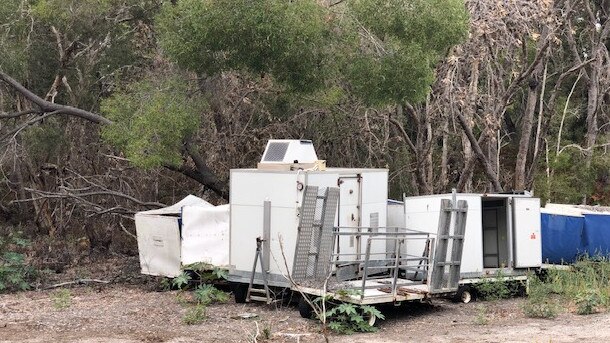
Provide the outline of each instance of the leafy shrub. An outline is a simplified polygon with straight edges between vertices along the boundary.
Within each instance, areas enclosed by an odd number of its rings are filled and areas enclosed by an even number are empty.
[[[326,318],[330,320],[328,324],[328,328],[335,332],[342,334],[351,334],[357,332],[374,332],[378,329],[369,323],[368,318],[373,317],[382,319],[386,319],[381,312],[373,306],[365,305],[358,305],[350,303],[342,303],[333,307],[325,313]]]
[[[475,323],[478,325],[486,325],[490,322],[489,321],[487,317],[487,308],[483,305],[478,305],[477,308],[477,315],[475,319]]]
[[[183,318],[183,322],[188,325],[193,325],[202,323],[205,320],[206,316],[206,307],[203,305],[197,305],[188,309],[187,312]]]
[[[520,293],[521,283],[514,280],[508,280],[502,281],[497,279],[505,279],[505,275],[500,271],[498,271],[493,279],[485,279],[481,282],[476,284],[476,288],[478,295],[482,298],[486,300],[494,300],[505,299]]]
[[[35,277],[35,270],[25,262],[25,255],[22,251],[31,244],[29,241],[22,238],[20,232],[15,233],[11,233],[6,237],[0,237],[0,292],[20,290],[26,290],[31,288],[30,282]]]
[[[188,272],[184,271],[178,276],[176,277],[172,280],[172,287],[179,289],[183,289],[187,287],[189,283],[189,282],[192,278]]]
[[[196,300],[199,305],[206,305],[217,302],[221,302],[221,303],[229,301],[229,295],[224,292],[219,290],[212,285],[205,284],[199,286],[195,289],[194,294]]]
[[[553,292],[552,285],[541,281],[537,276],[531,276],[529,279],[529,291],[528,298],[523,307],[523,311],[528,317],[537,318],[553,318],[557,316],[559,308],[553,296]]]
[[[584,315],[591,314],[596,312],[596,308],[601,304],[601,298],[599,294],[596,290],[592,289],[587,290],[583,291],[576,296],[577,313],[580,315]]]

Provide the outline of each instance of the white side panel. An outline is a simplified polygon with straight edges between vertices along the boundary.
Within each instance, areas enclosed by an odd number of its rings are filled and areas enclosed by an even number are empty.
[[[363,182],[362,189],[363,194],[362,199],[363,204],[372,203],[386,203],[388,195],[388,173],[386,169],[382,171],[368,172],[363,172],[362,175]]]
[[[256,237],[263,237],[263,222],[264,212],[263,203],[259,206],[232,205],[231,210],[231,223],[232,227],[231,242],[231,265],[235,271],[247,272],[251,273],[256,251]],[[292,269],[297,233],[297,227],[298,223],[296,215],[296,208],[289,208],[274,206],[272,202],[270,228],[270,274],[281,274],[285,273],[284,261],[282,255],[282,250],[279,243],[281,238],[288,266]]]
[[[262,205],[263,201],[267,200],[272,202],[273,206],[293,207],[293,205],[297,199],[297,172],[260,172],[232,170],[231,173],[230,199],[231,205]]]
[[[135,217],[138,247],[141,269],[142,274],[155,275],[160,275],[170,277],[175,277],[181,274],[180,251],[180,240],[178,224],[178,217],[136,214]]]
[[[387,214],[387,225],[389,232],[396,232],[395,228],[405,228],[405,210],[404,203],[388,203],[386,208]],[[386,247],[387,251],[393,251],[395,248],[394,242],[388,240],[386,243]]]
[[[297,172],[266,172],[243,170],[231,170],[230,202],[230,259],[229,264],[234,271],[251,273],[256,250],[256,237],[263,237],[264,201],[271,201],[271,207],[270,258],[270,270],[272,274],[278,273],[278,263],[283,267],[283,261],[279,247],[278,238],[280,234],[283,238],[284,250],[287,257],[288,265],[292,267],[298,221],[298,213],[297,209],[303,193],[297,190],[297,179],[303,179],[303,171],[297,177]],[[277,264],[273,259],[277,258]]]
[[[513,198],[513,205],[514,246],[515,267],[519,268],[534,267],[540,267],[542,263],[541,248],[540,200],[537,198]]]
[[[387,227],[396,227],[401,228],[405,226],[405,209],[404,204],[393,203],[395,204],[387,204]]]
[[[483,272],[483,266],[481,208],[481,198],[479,195],[463,194],[457,194],[457,200],[466,200],[468,203],[468,213],[466,223],[462,262],[461,269],[461,273],[466,273]],[[441,199],[451,199],[451,194],[444,195],[413,197],[405,197],[405,228],[436,234],[438,229],[440,211]],[[425,244],[423,240],[420,241],[406,241],[407,253],[419,256],[423,254]]]
[[[199,262],[207,263],[219,267],[229,266],[229,205],[217,206],[219,207],[204,208],[193,206],[185,206],[182,210],[182,264],[186,265]]]

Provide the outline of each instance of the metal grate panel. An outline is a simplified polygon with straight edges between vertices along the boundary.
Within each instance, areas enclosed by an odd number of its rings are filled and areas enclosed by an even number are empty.
[[[292,276],[295,281],[301,281],[307,278],[307,269],[309,262],[309,253],[311,244],[312,234],[315,217],[315,212],[317,204],[318,187],[312,186],[306,186],[304,191],[301,211],[301,215],[295,251],[294,262],[292,272]]]
[[[295,248],[295,257],[292,272],[292,278],[296,281],[302,281],[308,279],[320,280],[325,278],[330,266],[330,260],[333,248],[333,229],[339,194],[339,188],[329,188],[323,189],[313,186],[306,186],[304,194],[300,222],[297,240],[297,244]]]
[[[320,230],[320,242],[318,252],[318,258],[315,279],[324,279],[329,272],[331,256],[334,249],[334,241],[335,243],[333,232],[334,225],[339,196],[339,188],[333,187],[328,187],[326,191],[322,217],[322,224]]]
[[[288,142],[270,142],[268,146],[265,154],[262,161],[269,162],[279,162],[283,161],[287,151],[289,144]]]

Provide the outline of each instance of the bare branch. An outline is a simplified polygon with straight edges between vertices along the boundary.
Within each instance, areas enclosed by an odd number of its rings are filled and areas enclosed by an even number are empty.
[[[14,113],[0,113],[0,119],[10,119],[19,117],[27,115],[36,113],[40,113],[40,111],[39,110],[29,109],[30,110],[25,110],[20,112]]]
[[[70,106],[57,104],[44,100],[26,88],[20,83],[2,71],[0,71],[0,80],[3,81],[25,97],[27,99],[38,106],[39,106],[41,112],[57,114],[64,114],[78,117],[99,124],[103,124],[107,125],[112,124],[112,121],[100,115],[87,111]]]

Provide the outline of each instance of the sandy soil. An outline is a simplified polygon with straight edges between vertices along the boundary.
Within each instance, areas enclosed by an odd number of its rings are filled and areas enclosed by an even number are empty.
[[[301,318],[294,306],[280,307],[255,304],[239,305],[232,302],[209,306],[204,323],[186,326],[182,320],[189,306],[180,300],[186,293],[155,291],[155,281],[137,274],[137,261],[127,260],[117,269],[103,264],[81,267],[56,276],[53,282],[70,280],[76,277],[89,277],[115,281],[108,285],[96,284],[69,288],[69,295],[61,297],[58,289],[0,295],[0,342],[100,342],[121,343],[144,342],[249,342],[258,330],[261,334],[266,328],[272,333],[272,342],[323,342],[316,321]],[[586,316],[564,313],[552,320],[526,318],[522,312],[523,297],[501,301],[460,304],[439,300],[431,304],[412,304],[408,306],[380,308],[387,318],[379,323],[379,333],[346,336],[330,335],[330,342],[450,342],[610,342],[610,312]],[[233,319],[241,313],[254,313],[258,317],[251,319]],[[65,308],[58,307],[58,299],[63,299]],[[259,334],[257,342],[264,341]]]
[[[209,306],[205,322],[195,325],[184,325],[182,319],[188,307],[178,300],[176,291],[168,292],[157,292],[132,286],[117,285],[100,287],[79,287],[70,290],[69,307],[61,309],[55,304],[59,291],[36,291],[0,296],[0,342],[162,342],[245,342],[251,340],[257,329],[261,332],[268,327],[273,335],[272,341],[283,342],[296,342],[299,335],[301,342],[319,342],[323,340],[314,321],[302,319],[294,307],[277,308],[263,305],[239,305],[232,303]],[[331,336],[331,342],[472,342],[572,342],[577,341],[610,342],[610,314],[606,313],[587,316],[580,316],[564,313],[554,320],[532,319],[524,317],[520,310],[523,299],[512,299],[495,302],[481,302],[470,304],[456,304],[446,301],[438,301],[431,305],[422,304],[397,308],[389,307],[381,308],[388,318],[379,324],[379,332],[371,334],[361,334],[349,336]],[[254,313],[259,317],[252,319],[232,319],[243,312]],[[481,317],[486,317],[487,324],[481,324]]]

